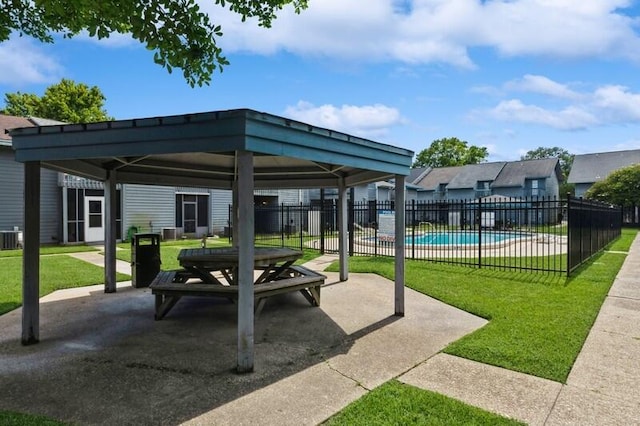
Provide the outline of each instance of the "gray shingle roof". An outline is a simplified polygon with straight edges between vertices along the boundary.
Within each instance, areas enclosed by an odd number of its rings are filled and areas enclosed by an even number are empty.
[[[488,163],[472,164],[463,166],[459,172],[450,182],[447,187],[449,189],[469,189],[476,188],[478,181],[494,181],[507,162],[494,162],[492,163]]]
[[[524,187],[526,179],[547,178],[556,173],[560,180],[559,160],[556,158],[546,158],[548,159],[525,160],[506,163],[492,185],[493,188],[502,187]]]
[[[415,181],[419,179],[423,174],[431,169],[430,167],[419,167],[417,168],[411,168],[410,170],[410,174],[406,177],[406,182],[411,183],[415,183]]]
[[[12,137],[8,134],[8,130],[15,128],[26,127],[31,127],[35,124],[25,117],[19,117],[7,115],[0,114],[0,144],[5,145],[11,145]]]
[[[448,184],[460,171],[464,166],[457,166],[455,167],[451,167],[435,168],[428,172],[428,174],[420,180],[414,183],[418,185],[423,188],[430,190],[436,190],[440,184]]]
[[[59,121],[39,118],[37,117],[22,117],[0,114],[0,145],[10,146],[12,138],[8,133],[8,130],[17,128],[61,124],[65,124]]]
[[[568,183],[592,183],[603,180],[612,172],[618,169],[635,164],[640,163],[640,150],[627,150],[622,151],[598,153],[575,155],[570,173],[568,179]]]

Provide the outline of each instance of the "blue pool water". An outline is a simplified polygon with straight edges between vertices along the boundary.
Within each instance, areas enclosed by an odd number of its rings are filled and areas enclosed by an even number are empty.
[[[414,244],[419,245],[469,245],[478,244],[479,236],[477,232],[431,232],[415,236],[415,242],[412,236],[405,238],[405,244],[410,245]],[[518,234],[487,231],[482,233],[482,244],[489,244],[503,241],[505,240],[518,238]]]

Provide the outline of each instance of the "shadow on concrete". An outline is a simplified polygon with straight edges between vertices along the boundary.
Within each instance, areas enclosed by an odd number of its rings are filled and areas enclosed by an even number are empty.
[[[108,296],[98,289],[87,296],[41,303],[41,343],[26,347],[20,345],[20,309],[0,317],[0,375],[2,379],[1,408],[45,415],[65,421],[89,424],[178,424],[349,350],[354,340],[396,321],[396,316],[384,317],[349,335],[320,308],[312,308],[299,293],[282,295],[269,299],[255,326],[255,373],[236,375],[237,310],[235,305],[223,299],[183,298],[163,321],[153,321],[154,299],[149,290],[126,288]]]

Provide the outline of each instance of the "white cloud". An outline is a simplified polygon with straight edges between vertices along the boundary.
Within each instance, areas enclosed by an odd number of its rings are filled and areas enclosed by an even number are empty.
[[[598,88],[593,95],[594,99],[594,106],[601,110],[609,120],[625,122],[625,121],[640,122],[640,94],[630,92],[628,88],[621,86],[609,85]]]
[[[59,79],[62,72],[62,66],[53,58],[45,54],[43,50],[26,38],[15,37],[7,41],[0,43],[0,83],[15,86],[19,86],[34,83],[48,83],[53,82]]]
[[[528,105],[516,99],[499,102],[497,106],[487,112],[487,115],[499,120],[543,125],[563,130],[577,130],[600,124],[597,118],[587,111],[575,106],[569,106],[560,110],[553,110],[547,109],[534,105]]]
[[[546,77],[537,75],[531,75],[527,74],[522,78],[505,83],[504,88],[511,91],[520,91],[536,93],[560,98],[573,99],[579,99],[583,96],[579,93],[570,89],[568,85],[558,83]]]
[[[624,142],[613,145],[612,150],[618,151],[627,150],[631,150],[640,149],[640,139],[632,139],[634,140],[629,140]]]
[[[545,95],[553,101],[551,107],[543,100],[536,104],[515,98],[500,101],[495,107],[489,109],[472,111],[470,115],[475,119],[490,118],[507,122],[515,122],[541,125],[563,130],[576,130],[594,127],[621,124],[640,124],[640,93],[632,92],[629,88],[618,85],[606,85],[598,87],[590,92],[585,91],[581,92],[569,89],[569,85],[556,82],[546,77],[526,75],[521,79],[512,80],[502,85],[504,90],[527,92]],[[476,90],[477,93],[487,93],[487,90]],[[564,105],[558,105],[558,100],[563,101]]]
[[[298,54],[369,62],[396,61],[412,64],[437,62],[472,69],[475,65],[469,53],[469,48],[482,47],[492,48],[504,56],[548,56],[565,58],[620,57],[636,61],[640,60],[640,38],[635,30],[637,20],[624,14],[624,9],[632,4],[630,0],[603,0],[595,1],[573,0],[417,0],[400,2],[396,0],[369,0],[365,3],[355,0],[326,0],[310,2],[308,9],[297,15],[289,8],[282,10],[270,29],[259,28],[254,21],[242,23],[238,16],[217,6],[213,2],[200,0],[202,9],[208,11],[214,22],[222,24],[225,34],[219,43],[228,51],[242,51],[267,54],[282,50]]]
[[[397,109],[379,104],[359,106],[349,105],[343,105],[339,107],[332,105],[325,105],[317,106],[305,101],[300,101],[294,106],[290,106],[286,108],[284,115],[293,119],[320,127],[328,128],[363,137],[379,137],[387,134],[390,127],[403,124],[404,120]]]

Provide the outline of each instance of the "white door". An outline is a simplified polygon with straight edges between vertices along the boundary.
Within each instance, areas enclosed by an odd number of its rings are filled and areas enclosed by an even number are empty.
[[[89,242],[104,241],[104,197],[86,196],[84,200],[85,242]]]

